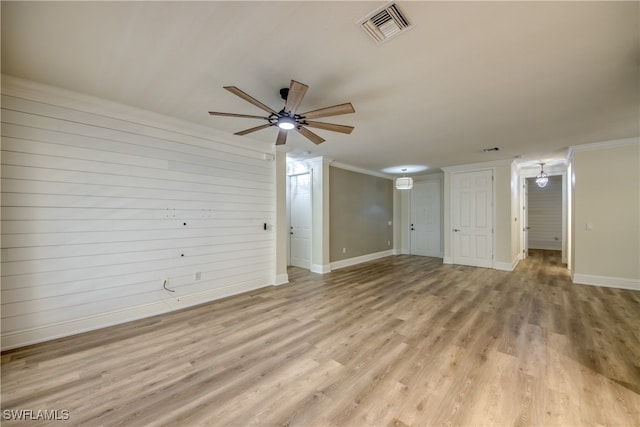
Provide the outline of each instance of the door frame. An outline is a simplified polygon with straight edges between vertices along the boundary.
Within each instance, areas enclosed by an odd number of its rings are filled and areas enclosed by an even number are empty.
[[[548,166],[546,172],[550,176],[556,176],[560,175],[562,178],[562,239],[562,262],[568,265],[568,256],[570,243],[568,239],[568,178],[567,167],[563,164]],[[525,205],[523,188],[526,184],[526,179],[534,178],[539,172],[539,165],[536,165],[535,168],[524,168],[519,171],[519,188],[521,193],[519,210],[520,214],[520,220],[522,225],[520,239],[520,255],[523,260],[525,258],[524,254],[528,252],[528,248],[525,247],[526,243],[524,235],[524,221],[525,215],[528,216],[528,204]]]
[[[449,190],[450,196],[450,209],[449,228],[448,232],[451,250],[450,258],[444,262],[455,264],[456,257],[455,253],[454,234],[454,226],[453,222],[454,214],[453,210],[455,206],[453,199],[454,195],[454,185],[455,175],[466,173],[489,171],[491,172],[491,193],[490,204],[491,208],[490,213],[491,234],[490,238],[491,244],[491,255],[490,265],[484,268],[495,268],[496,233],[495,232],[496,227],[495,222],[495,208],[496,186],[496,171],[495,167],[478,167],[476,168],[451,171]]]
[[[307,171],[287,174],[286,186],[287,198],[286,196],[287,206],[286,212],[287,214],[287,230],[290,234],[291,226],[291,210],[292,206],[291,199],[292,195],[291,186],[291,178],[303,175],[309,175],[309,205],[311,214],[313,211],[313,171],[310,167]],[[292,251],[291,250],[291,233],[287,239],[287,266],[291,266]],[[310,256],[309,265],[310,263],[309,270],[311,267],[311,257],[313,245],[313,221],[310,229],[312,229],[309,239],[309,252]]]
[[[443,184],[443,174],[432,175],[434,176],[429,176],[424,179],[414,181],[414,188],[409,190],[407,206],[408,218],[407,224],[408,244],[408,254],[413,255],[413,234],[411,231],[412,225],[412,213],[413,205],[412,207],[413,192],[416,186],[421,183],[433,183],[437,185],[438,191],[438,196],[439,210],[438,214],[439,218],[439,239],[438,246],[439,248],[438,255],[432,255],[435,257],[443,258],[444,256],[443,242],[444,238],[444,200],[443,195],[444,191]]]

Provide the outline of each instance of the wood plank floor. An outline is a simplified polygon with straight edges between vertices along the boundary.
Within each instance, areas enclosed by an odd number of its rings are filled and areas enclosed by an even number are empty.
[[[556,251],[531,251],[531,256],[513,272],[446,265],[436,258],[403,256],[390,257],[321,275],[291,268],[290,283],[224,299],[198,307],[2,353],[2,425],[28,425],[7,420],[7,410],[67,410],[70,419],[51,424],[85,426],[202,425],[225,426],[332,426],[479,425],[640,426],[640,292],[573,285]],[[33,421],[32,425],[48,425],[46,421]]]

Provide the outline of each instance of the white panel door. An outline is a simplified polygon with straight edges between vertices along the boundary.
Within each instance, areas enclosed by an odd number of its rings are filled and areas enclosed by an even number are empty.
[[[452,205],[452,233],[453,263],[458,264],[482,267],[493,267],[493,197],[492,170],[477,171],[457,173],[453,174]]]
[[[437,181],[423,181],[421,182],[415,182],[411,192],[410,207],[410,232],[411,254],[424,256],[441,257],[441,228],[440,183]]]
[[[310,269],[311,247],[311,228],[312,222],[311,199],[311,173],[290,176],[290,250],[291,252],[290,265],[307,269]]]

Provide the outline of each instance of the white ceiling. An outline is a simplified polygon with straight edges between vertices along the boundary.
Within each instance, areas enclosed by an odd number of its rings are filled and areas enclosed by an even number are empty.
[[[232,84],[278,111],[283,105],[278,90],[294,79],[310,86],[300,112],[351,101],[357,113],[320,120],[356,126],[352,135],[316,130],[327,142],[317,146],[296,133],[286,143],[293,153],[309,151],[312,156],[323,155],[350,165],[376,171],[403,164],[427,165],[432,171],[440,167],[524,156],[521,161],[542,161],[563,156],[569,146],[639,136],[640,2],[436,2],[398,1],[415,27],[380,46],[376,45],[355,23],[386,2],[237,2],[1,2],[3,73],[150,110],[228,132],[232,139],[272,145],[278,132],[271,128],[245,136],[231,136],[234,132],[261,124],[253,119],[210,117],[207,110],[263,115],[262,111],[221,88]],[[482,153],[486,147],[501,147],[499,152]]]

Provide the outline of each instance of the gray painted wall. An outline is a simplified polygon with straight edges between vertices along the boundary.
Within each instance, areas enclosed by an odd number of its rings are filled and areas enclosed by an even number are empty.
[[[391,250],[393,246],[393,226],[388,224],[393,218],[393,181],[388,179],[373,176],[331,166],[330,171],[330,258],[332,262],[384,251]]]

